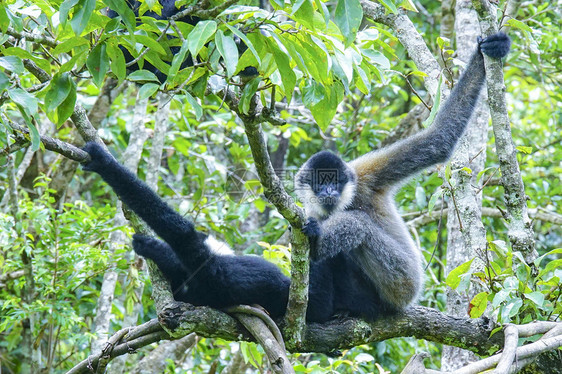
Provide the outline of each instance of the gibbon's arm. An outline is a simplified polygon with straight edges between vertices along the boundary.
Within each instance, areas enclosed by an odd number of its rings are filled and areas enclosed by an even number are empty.
[[[464,72],[452,91],[449,98],[441,107],[431,127],[413,136],[388,147],[364,155],[351,162],[349,166],[356,170],[359,181],[365,183],[373,188],[384,187],[398,182],[432,165],[447,161],[454,150],[458,140],[463,134],[472,114],[485,81],[485,70],[482,52],[494,58],[501,58],[508,54],[511,40],[504,33],[499,33],[479,41],[478,49],[471,58]]]
[[[196,240],[197,234],[193,225],[170,207],[143,182],[118,162],[98,144],[89,141],[83,149],[90,154],[91,161],[84,165],[84,169],[98,173],[113,189],[122,200],[154,230],[156,234],[173,247],[179,248],[187,242]]]
[[[367,213],[359,210],[352,210],[334,213],[320,223],[314,218],[309,218],[304,228],[305,234],[311,239],[311,255],[312,259],[317,260],[336,256],[338,253],[352,251],[365,243],[369,236],[370,232],[369,230],[373,224],[371,219]]]

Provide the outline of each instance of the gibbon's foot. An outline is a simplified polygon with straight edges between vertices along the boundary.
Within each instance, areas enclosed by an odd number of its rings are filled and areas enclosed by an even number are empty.
[[[112,155],[105,150],[104,150],[102,146],[94,142],[88,142],[83,148],[90,156],[91,160],[83,164],[83,169],[88,171],[92,171],[96,172],[102,169],[111,163],[115,161]]]
[[[503,32],[499,32],[499,33],[491,35],[485,38],[478,37],[478,42],[480,50],[485,54],[493,58],[501,58],[505,57],[508,53],[510,49],[511,41],[509,37]]]
[[[139,255],[145,257],[151,258],[151,250],[153,246],[154,239],[148,236],[140,234],[134,234],[132,243],[134,251]]]

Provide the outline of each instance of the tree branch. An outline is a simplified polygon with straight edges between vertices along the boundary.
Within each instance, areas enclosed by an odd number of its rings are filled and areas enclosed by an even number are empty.
[[[89,160],[89,156],[88,153],[77,147],[73,145],[57,139],[47,136],[40,136],[41,143],[45,146],[45,149],[56,152],[66,157],[75,161],[81,162],[85,162]],[[10,122],[10,126],[14,129],[13,135],[17,138],[23,138],[27,141],[29,141],[29,130],[25,127],[21,126],[18,124]]]

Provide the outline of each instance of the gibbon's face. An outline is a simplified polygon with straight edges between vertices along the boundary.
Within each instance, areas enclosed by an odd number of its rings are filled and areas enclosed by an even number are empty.
[[[295,180],[295,189],[299,198],[304,205],[308,215],[318,218],[324,218],[336,211],[345,209],[352,201],[354,197],[356,176],[346,163],[339,156],[327,151],[322,151],[312,156],[301,168],[297,174]]]

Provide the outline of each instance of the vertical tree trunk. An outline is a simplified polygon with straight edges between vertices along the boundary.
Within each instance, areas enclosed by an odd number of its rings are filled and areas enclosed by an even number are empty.
[[[481,193],[477,194],[473,186],[479,185],[476,179],[479,172],[483,170],[486,157],[486,147],[489,112],[483,95],[477,106],[467,130],[451,160],[451,164],[453,171],[451,181],[456,204],[449,203],[449,211],[447,225],[448,238],[447,253],[447,265],[445,270],[447,274],[462,263],[474,258],[473,266],[482,267],[484,262],[478,260],[479,256],[486,251],[486,233],[481,220]],[[469,0],[458,0],[456,6],[456,22],[455,22],[458,58],[467,63],[476,46],[476,39],[480,34],[477,16]],[[454,315],[467,316],[469,300],[477,293],[481,291],[476,285],[471,285],[468,295],[451,289],[447,290],[447,312]],[[442,370],[447,371],[459,368],[477,359],[473,353],[454,347],[444,346],[442,356]],[[471,174],[461,170],[465,166],[472,170]],[[459,216],[455,211],[455,205],[459,212]]]
[[[115,288],[118,276],[116,270],[110,269],[105,273],[96,310],[96,315],[94,319],[93,332],[96,336],[96,339],[92,341],[91,348],[92,352],[98,352],[103,348],[108,337],[109,327],[111,316],[111,308],[113,300]],[[145,128],[144,124],[144,120],[146,112],[147,100],[138,100],[135,106],[133,125],[128,146],[123,156],[124,165],[133,171],[136,171],[139,163],[144,143],[148,137],[148,133]],[[112,254],[117,247],[126,245],[127,239],[125,233],[120,230],[116,230],[110,234],[111,250]],[[121,226],[126,225],[127,221],[123,213],[121,201],[117,201],[117,212],[115,218],[115,226]]]

